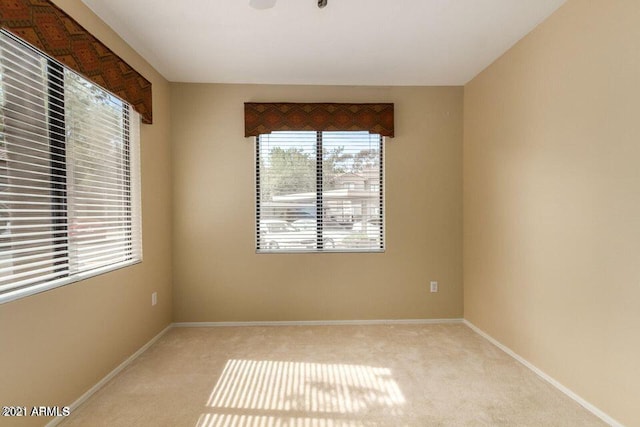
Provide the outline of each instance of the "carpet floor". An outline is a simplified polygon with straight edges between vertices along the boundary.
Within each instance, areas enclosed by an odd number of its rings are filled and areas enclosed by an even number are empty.
[[[602,426],[606,424],[463,324],[425,325],[221,327],[207,328],[172,328],[136,360],[65,419],[61,426],[171,426],[212,427],[235,426],[256,427],[459,426]]]

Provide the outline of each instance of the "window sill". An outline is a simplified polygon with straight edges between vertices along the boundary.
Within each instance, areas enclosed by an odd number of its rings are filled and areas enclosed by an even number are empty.
[[[131,260],[105,266],[71,276],[51,281],[37,285],[32,285],[28,287],[8,292],[0,296],[0,304],[11,302],[16,300],[60,287],[87,279],[93,277],[134,265],[142,262],[142,260]]]
[[[278,250],[258,249],[254,252],[257,254],[343,254],[341,253],[349,254],[355,254],[359,253],[361,254],[365,253],[374,254],[386,253],[386,249],[359,249],[345,250],[341,249],[321,250],[322,251],[314,250]]]

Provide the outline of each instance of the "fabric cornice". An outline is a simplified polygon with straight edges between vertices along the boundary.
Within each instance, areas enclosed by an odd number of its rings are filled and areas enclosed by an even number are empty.
[[[0,28],[4,29],[69,67],[93,82],[108,90],[133,106],[140,114],[144,123],[152,124],[152,84],[62,10],[48,0],[3,0],[0,4]]]
[[[270,133],[274,131],[367,131],[371,133],[389,137],[394,137],[394,103],[256,103],[248,102],[244,104],[245,116],[245,137],[256,136]]]

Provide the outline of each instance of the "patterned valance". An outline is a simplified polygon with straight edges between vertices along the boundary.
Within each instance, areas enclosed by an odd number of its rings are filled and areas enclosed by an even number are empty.
[[[364,103],[356,104],[334,103],[245,103],[245,137],[267,134],[276,131],[365,131],[390,137],[394,137],[394,103]]]
[[[1,0],[0,5],[0,27],[8,31],[113,93],[132,105],[141,115],[144,123],[152,123],[152,96],[151,83],[131,67],[62,10],[48,0]]]

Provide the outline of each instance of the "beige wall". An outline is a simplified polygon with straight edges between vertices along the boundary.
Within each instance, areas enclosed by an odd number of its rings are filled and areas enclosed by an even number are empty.
[[[59,1],[54,1],[153,83],[154,125],[141,125],[141,140],[143,206],[144,262],[139,264],[50,291],[0,305],[0,405],[69,405],[171,322],[171,209],[168,83],[132,50],[78,0]],[[7,419],[0,417],[0,426],[10,421],[11,425],[41,425],[48,420],[40,418]],[[159,304],[151,308],[150,297],[152,290],[159,293]]]
[[[464,304],[466,318],[593,404],[626,425],[640,425],[640,227],[640,6],[637,0],[570,0],[546,21],[465,87],[464,124]]]
[[[243,321],[429,318],[459,318],[462,314],[461,252],[461,203],[462,87],[408,87],[402,88],[188,84],[171,83],[174,201],[174,321]],[[385,254],[255,254],[254,140],[243,137],[243,105],[245,101],[338,102],[394,102],[396,110],[396,138],[386,140],[386,219],[387,249]],[[428,292],[429,279],[440,281],[441,291],[435,295]]]

